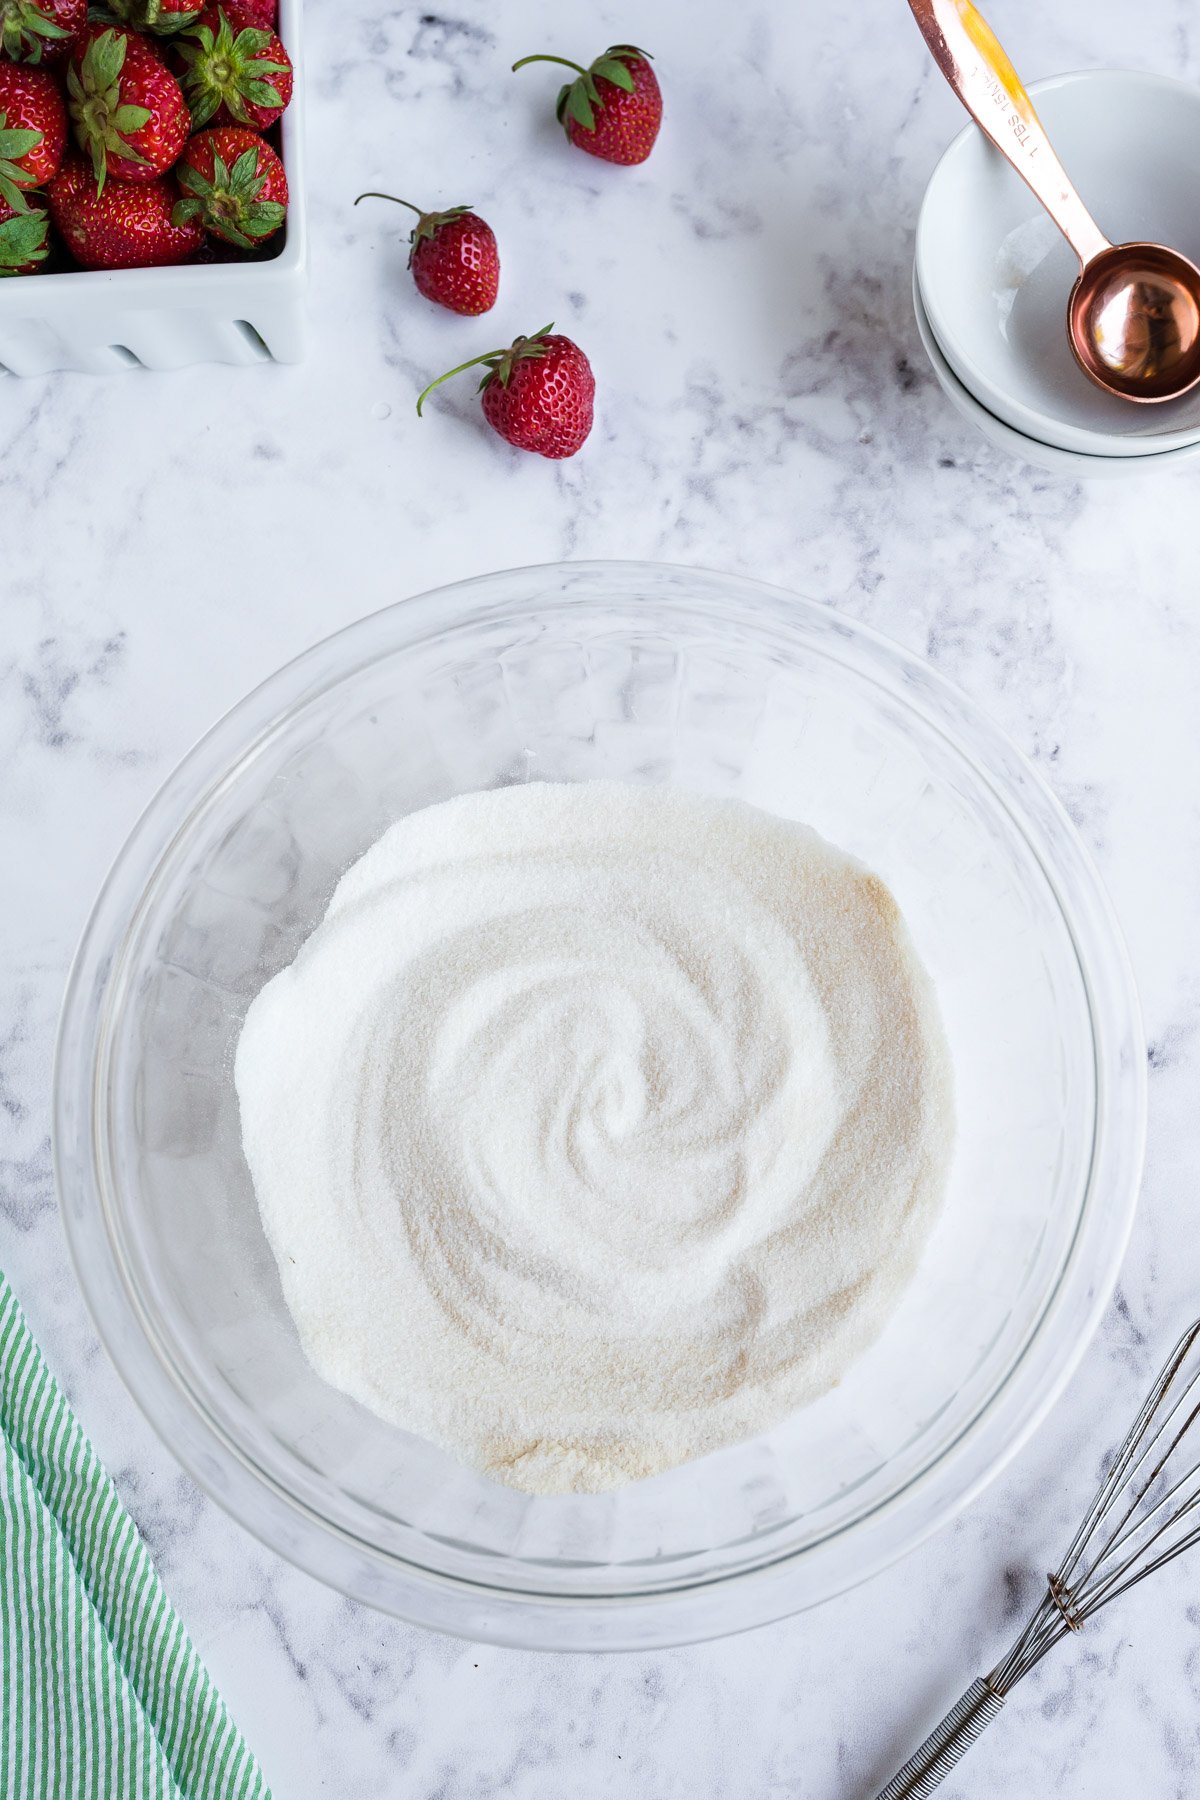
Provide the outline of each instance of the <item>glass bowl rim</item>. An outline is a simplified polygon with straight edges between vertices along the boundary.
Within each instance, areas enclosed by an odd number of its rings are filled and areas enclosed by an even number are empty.
[[[336,1589],[409,1621],[475,1639],[546,1649],[653,1648],[745,1629],[811,1606],[871,1576],[938,1529],[997,1475],[1046,1415],[1076,1367],[1112,1292],[1132,1224],[1144,1149],[1147,1083],[1140,1012],[1128,954],[1098,872],[1063,808],[1025,757],[967,696],[920,658],[829,606],[749,577],[685,565],[595,560],[534,565],[477,576],[392,603],[318,641],[270,674],[215,722],[164,779],[120,848],[94,903],[67,980],[54,1063],[53,1159],[65,1233],[80,1289],[111,1361],[165,1444],[203,1490],[268,1547]],[[1017,1358],[954,1440],[901,1488],[830,1536],[747,1567],[635,1594],[561,1595],[468,1580],[380,1550],[323,1516],[252,1462],[159,1354],[155,1329],[120,1267],[108,1216],[98,1141],[108,1003],[115,971],[172,850],[221,788],[301,708],[386,657],[486,621],[543,617],[624,582],[629,592],[664,577],[679,583],[679,594],[655,593],[653,604],[690,615],[752,618],[756,631],[798,641],[881,686],[951,742],[1019,830],[1052,893],[1078,960],[1088,1004],[1096,1066],[1095,1142],[1075,1236],[1062,1272]],[[393,634],[372,653],[346,660],[344,651],[390,628]],[[523,579],[542,588],[517,605],[506,590]]]

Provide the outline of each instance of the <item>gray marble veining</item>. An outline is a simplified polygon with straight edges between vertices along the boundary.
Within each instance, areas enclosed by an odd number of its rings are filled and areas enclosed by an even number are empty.
[[[998,457],[948,409],[923,361],[907,294],[914,214],[935,155],[961,123],[901,2],[869,14],[770,5],[597,4],[577,19],[536,0],[459,0],[447,11],[352,0],[308,9],[314,353],[305,367],[2,383],[3,620],[0,624],[0,1243],[32,1323],[134,1512],[175,1598],[283,1800],[547,1800],[745,1800],[872,1795],[936,1716],[1003,1646],[1166,1343],[1200,1305],[1195,1219],[1200,1012],[1200,793],[1196,723],[1200,652],[1194,477],[1066,487]],[[904,641],[970,692],[1038,763],[1098,858],[1126,927],[1145,1005],[1152,1082],[1145,1195],[1117,1297],[1065,1400],[983,1500],[899,1567],[815,1613],[728,1643],[612,1660],[529,1655],[444,1641],[343,1603],[251,1541],[193,1489],[122,1390],[82,1313],[54,1206],[47,1136],[53,1025],[71,950],[102,874],[138,811],[193,738],[255,682],[311,641],[393,598],[485,569],[567,556],[646,556],[737,569],[806,590]],[[945,1790],[947,1797],[1193,1795],[1200,1784],[1200,1563],[1183,1562],[1041,1668]],[[433,373],[552,319],[583,343],[598,373],[598,427],[581,458],[556,466],[510,452],[485,432],[468,378],[414,417],[414,394]],[[631,34],[657,53],[668,121],[649,165],[614,171],[568,150],[552,120],[553,71],[507,72],[516,56],[541,47],[584,56]],[[486,321],[457,321],[418,300],[405,273],[401,217],[349,203],[375,185],[433,204],[472,201],[500,233],[502,299]],[[1128,9],[1111,0],[1055,11],[1012,0],[1003,37],[1028,75],[1129,59]],[[1161,71],[1200,76],[1200,40],[1185,0],[1143,0],[1137,60]]]

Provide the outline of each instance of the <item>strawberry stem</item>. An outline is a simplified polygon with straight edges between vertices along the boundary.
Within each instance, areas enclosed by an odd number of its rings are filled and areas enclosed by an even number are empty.
[[[513,359],[520,356],[543,356],[545,352],[539,342],[553,331],[553,320],[547,326],[527,337],[519,337],[507,348],[484,353],[466,361],[439,376],[425,388],[418,398],[416,405],[418,416],[422,416],[423,404],[430,394],[444,382],[473,367],[486,365],[494,371],[506,364],[500,375],[506,386]]]
[[[516,72],[522,68],[532,63],[543,62],[555,64],[569,68],[581,76],[588,72],[576,62],[554,55],[539,53],[524,57],[512,65],[512,72]]]
[[[375,191],[369,191],[359,195],[354,202],[356,206],[365,198],[380,198],[405,207],[424,217],[423,210],[412,203],[389,194]]]
[[[449,379],[473,367],[485,364],[492,365],[495,358],[504,352],[490,352],[482,354],[462,363],[441,375],[428,385],[419,396],[416,405],[417,415],[422,416],[423,403],[435,389]]]

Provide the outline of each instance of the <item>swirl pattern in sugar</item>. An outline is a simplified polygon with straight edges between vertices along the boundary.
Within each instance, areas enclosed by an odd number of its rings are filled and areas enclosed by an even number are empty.
[[[297,960],[268,983],[250,1008],[235,1059],[244,1146],[290,1311],[315,1369],[376,1412],[512,1485],[533,1491],[598,1490],[646,1476],[761,1430],[828,1387],[880,1329],[914,1268],[942,1195],[953,1127],[948,1058],[933,995],[890,894],[876,877],[802,825],[680,790],[594,783],[519,787],[463,796],[400,821],[349,870]]]

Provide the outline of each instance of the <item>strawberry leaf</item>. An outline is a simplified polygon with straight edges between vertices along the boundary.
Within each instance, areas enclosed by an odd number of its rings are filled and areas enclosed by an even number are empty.
[[[252,145],[238,156],[227,176],[228,183],[235,189],[249,192],[252,186],[257,183],[253,191],[260,191],[262,183],[257,181],[258,157],[259,153],[257,145]]]
[[[179,183],[190,194],[201,197],[211,192],[213,183],[187,161],[182,161],[178,166],[176,172]]]
[[[39,130],[14,128],[10,130],[0,130],[0,159],[15,162],[42,143],[44,134]]]
[[[97,186],[97,197],[101,194],[106,184],[107,174],[107,159],[104,144],[100,139],[94,139],[91,144],[90,149],[93,173]]]
[[[622,61],[609,57],[600,58],[593,66],[592,72],[596,77],[605,79],[627,92],[633,93],[635,85],[633,78],[628,69]]]
[[[112,116],[111,123],[116,132],[123,135],[133,133],[143,128],[149,121],[152,115],[147,107],[130,104],[126,104],[119,107]]]
[[[31,210],[29,204],[21,190],[4,171],[0,164],[0,196],[16,214],[26,214]]]
[[[595,128],[595,119],[592,105],[581,78],[569,86],[565,103],[567,114],[572,118],[585,130],[592,132]]]
[[[194,98],[187,97],[194,131],[198,130],[210,122],[219,110],[221,101],[218,93],[211,91]]]
[[[266,108],[281,108],[283,103],[279,90],[266,80],[256,79],[247,83],[243,90],[244,97],[254,105]]]
[[[212,55],[214,48],[214,41],[211,29],[206,26],[196,26],[187,35],[195,39],[195,43],[189,43],[182,36],[174,47],[176,54],[191,66],[203,55]]]
[[[243,216],[243,225],[249,235],[258,238],[268,235],[281,226],[286,215],[285,209],[281,203],[272,201],[254,201],[245,208]]]
[[[48,253],[48,219],[45,212],[32,211],[0,223],[0,275],[10,274],[30,263],[43,261]]]
[[[0,194],[14,213],[25,214],[31,209],[21,189],[32,184],[31,177],[18,160],[42,142],[43,134],[39,131],[7,127],[7,113],[0,110]]]
[[[115,29],[100,34],[89,43],[82,60],[82,84],[85,91],[94,94],[104,92],[118,84],[126,58],[127,39]]]
[[[177,14],[163,12],[159,10],[150,28],[158,34],[174,36],[190,28],[198,18],[202,9],[198,8],[190,12]]]

